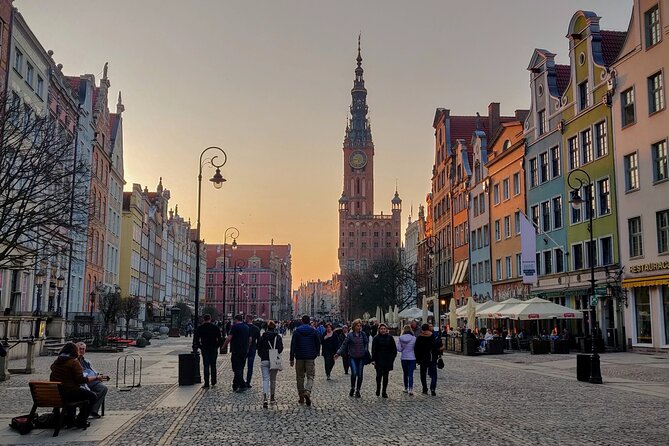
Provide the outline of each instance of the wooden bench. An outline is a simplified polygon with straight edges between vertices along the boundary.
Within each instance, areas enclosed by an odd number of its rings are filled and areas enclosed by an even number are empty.
[[[53,408],[56,424],[53,436],[57,436],[64,423],[68,408],[76,408],[88,403],[88,401],[64,402],[63,395],[63,391],[61,383],[48,381],[31,381],[29,384],[33,402],[33,406],[29,416],[31,420],[35,418],[37,409],[39,407]]]

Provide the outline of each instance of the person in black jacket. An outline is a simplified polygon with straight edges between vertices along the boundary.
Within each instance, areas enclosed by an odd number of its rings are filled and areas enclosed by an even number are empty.
[[[333,332],[332,326],[330,322],[325,323],[325,332],[321,338],[322,355],[324,358],[326,378],[327,380],[331,380],[331,372],[334,366],[335,362],[334,356],[339,348],[340,344],[339,338],[337,334]]]
[[[416,362],[420,365],[420,372],[421,382],[423,387],[422,394],[428,394],[427,377],[428,372],[431,379],[430,388],[432,396],[436,396],[437,372],[437,363],[438,357],[443,349],[441,342],[438,338],[434,336],[429,324],[423,324],[421,328],[422,330],[421,334],[417,337],[414,350],[416,358]]]
[[[311,405],[311,392],[315,376],[315,365],[314,360],[319,355],[320,349],[320,337],[318,333],[310,324],[310,316],[304,315],[302,318],[302,324],[295,330],[291,340],[290,361],[290,367],[295,366],[297,387],[299,395],[299,404],[306,403],[307,407]]]
[[[196,329],[194,342],[197,347],[201,350],[204,370],[204,383],[203,388],[209,388],[211,373],[211,385],[216,386],[217,376],[216,365],[218,353],[218,349],[221,345],[222,339],[221,333],[218,327],[211,322],[211,316],[206,313],[203,317],[204,323]]]
[[[372,362],[376,371],[376,396],[382,395],[383,398],[388,398],[387,391],[389,372],[393,370],[393,366],[397,353],[397,348],[393,337],[389,334],[387,325],[384,322],[378,325],[378,335],[373,338],[372,347]]]
[[[280,354],[283,350],[283,346],[282,337],[276,332],[276,325],[274,321],[270,320],[267,324],[267,329],[263,334],[258,342],[257,353],[261,361],[261,369],[263,381],[263,407],[268,408],[268,392],[270,395],[270,403],[274,405],[276,402],[275,396],[276,380],[278,369],[270,370],[269,349],[277,349]]]
[[[251,339],[247,356],[247,371],[246,376],[245,387],[251,389],[251,382],[253,371],[253,367],[256,354],[257,344],[260,338],[260,330],[253,322],[253,316],[247,313],[246,318],[246,323],[249,328],[249,335]]]

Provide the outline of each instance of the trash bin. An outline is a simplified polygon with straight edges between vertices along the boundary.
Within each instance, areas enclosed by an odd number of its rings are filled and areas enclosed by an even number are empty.
[[[199,354],[185,353],[183,354],[179,354],[178,369],[178,382],[180,386],[187,385],[193,385],[201,382],[199,366]]]
[[[589,381],[591,369],[591,354],[577,354],[577,380],[586,382],[590,382]]]

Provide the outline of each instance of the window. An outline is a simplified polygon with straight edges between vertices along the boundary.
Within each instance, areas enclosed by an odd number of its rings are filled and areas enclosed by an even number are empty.
[[[484,245],[483,238],[483,234],[481,228],[478,228],[476,231],[477,239],[478,243],[477,244],[477,249],[481,249]]]
[[[511,237],[510,218],[509,216],[505,216],[504,219],[504,232],[505,238],[509,238]]]
[[[588,81],[585,81],[578,85],[578,91],[579,111],[580,111],[586,108],[590,105],[588,90]]]
[[[561,172],[560,161],[560,153],[559,148],[560,147],[556,146],[550,149],[551,167],[551,174],[552,178],[556,178],[556,177],[560,176]]]
[[[534,158],[529,160],[530,167],[529,171],[530,177],[530,187],[536,187],[537,185],[537,162],[536,158]]]
[[[539,136],[547,132],[547,125],[545,109],[538,112]]]
[[[579,270],[584,268],[583,260],[583,244],[577,244],[572,246],[573,270]]]
[[[660,41],[661,37],[661,32],[659,10],[658,5],[655,5],[644,14],[645,32],[646,47],[650,47],[656,44]]]
[[[495,205],[499,204],[500,202],[499,189],[499,185],[497,184],[496,183],[493,187],[493,200]]]
[[[508,200],[510,198],[509,179],[507,178],[506,177],[503,181],[502,186],[503,184],[503,198],[504,200]]]
[[[496,259],[495,266],[496,264],[496,280],[502,280],[502,268],[501,259]]]
[[[586,252],[586,261],[587,259],[586,265],[589,269],[593,264],[595,267],[598,266],[597,255],[597,246],[596,241],[593,241],[591,246],[590,241],[585,241],[584,244]],[[591,248],[592,246],[592,252]]]
[[[641,221],[640,217],[634,217],[629,219],[628,220],[629,248],[630,252],[630,257],[639,257],[643,255],[643,237],[642,230]]]
[[[562,227],[562,196],[552,198],[553,218],[553,229],[557,229]]]
[[[578,142],[577,137],[574,136],[568,140],[569,164],[570,171],[572,169],[578,168],[580,165]]]
[[[482,283],[486,280],[484,276],[483,263],[484,262],[479,262],[478,265],[478,272],[479,282]],[[487,263],[486,264],[487,266]]]
[[[653,173],[655,182],[665,180],[667,179],[669,175],[668,171],[667,150],[667,144],[666,140],[655,143],[651,146],[652,150],[653,164]]]
[[[490,282],[491,280],[491,273],[490,262],[489,260],[485,260],[484,263],[485,277],[486,282]]]
[[[651,307],[650,302],[649,287],[639,287],[634,289],[636,321],[636,327],[637,343],[652,343]]]
[[[649,113],[654,113],[663,109],[664,107],[663,79],[662,72],[658,72],[647,78],[648,90]]]
[[[496,242],[497,241],[501,240],[500,227],[500,220],[496,220],[494,224],[495,238]]]
[[[515,234],[518,235],[520,234],[520,211],[516,211],[514,214],[514,222]]]
[[[484,213],[485,213],[486,204],[485,199],[485,193],[481,193],[479,197],[479,213],[480,215]]]
[[[484,225],[483,228],[484,246],[488,246],[490,242],[489,227],[488,225]]]
[[[609,179],[608,178],[597,181],[597,185],[598,191],[599,213],[600,216],[609,214],[611,211],[611,205],[610,186]]]
[[[536,263],[536,271],[537,275],[541,275],[541,262],[542,256],[540,252],[536,252],[536,257],[535,255]]]
[[[664,210],[656,213],[657,227],[658,252],[660,254],[669,252],[669,210]]]
[[[475,196],[473,199],[473,212],[475,217],[478,216],[479,209],[478,202],[478,196]]]
[[[587,129],[581,132],[581,145],[582,153],[581,162],[584,164],[592,162],[593,158],[592,137],[591,129]]]
[[[635,123],[634,91],[633,87],[621,93],[621,95],[622,127]]]
[[[554,250],[555,254],[555,271],[556,273],[560,273],[564,272],[564,254],[562,250],[563,249],[557,248]]]
[[[516,277],[521,277],[522,267],[522,259],[521,254],[517,253],[515,258],[516,260]]]
[[[625,190],[628,191],[635,190],[639,188],[638,168],[638,153],[635,152],[631,154],[624,157],[625,179]]]
[[[531,215],[532,221],[535,227],[539,227],[539,209],[538,205],[535,205],[531,207]]]
[[[662,302],[663,313],[664,325],[664,343],[669,345],[669,286],[664,284],[661,288]]]
[[[474,264],[472,268],[472,284],[477,284],[478,269],[476,266],[476,264]]]
[[[553,272],[552,257],[552,251],[548,250],[543,252],[543,256],[544,274],[552,274]]]
[[[543,232],[547,232],[551,230],[551,222],[550,201],[545,201],[541,203],[541,225]]]
[[[508,279],[512,278],[512,258],[511,256],[507,256],[505,259],[506,273],[506,278]]]
[[[539,155],[540,163],[540,183],[548,182],[549,178],[548,173],[549,173],[548,168],[548,154],[549,153],[545,152]]]
[[[600,245],[602,261],[602,266],[613,264],[613,254],[612,237],[608,236],[609,237],[604,237],[600,239]]]
[[[471,232],[471,239],[472,251],[476,250],[477,248],[477,235],[475,230]]]
[[[27,68],[26,73],[25,81],[32,89],[34,77],[34,67],[28,62],[26,65]]]
[[[15,48],[15,50],[14,69],[20,74],[18,75],[22,75],[23,57],[23,55],[21,51],[17,48]]]
[[[520,194],[520,174],[518,173],[514,173],[513,176],[513,190],[514,196],[516,196]]]
[[[595,145],[596,157],[599,158],[608,154],[607,131],[607,125],[606,121],[603,121],[595,124]]]

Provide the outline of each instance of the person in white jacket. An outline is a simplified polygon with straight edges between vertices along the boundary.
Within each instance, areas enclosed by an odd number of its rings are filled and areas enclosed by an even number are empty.
[[[416,359],[414,351],[416,340],[416,338],[410,325],[405,325],[402,333],[397,342],[397,349],[401,354],[401,363],[403,372],[404,392],[410,394],[408,395],[413,396],[413,376],[416,365]]]

